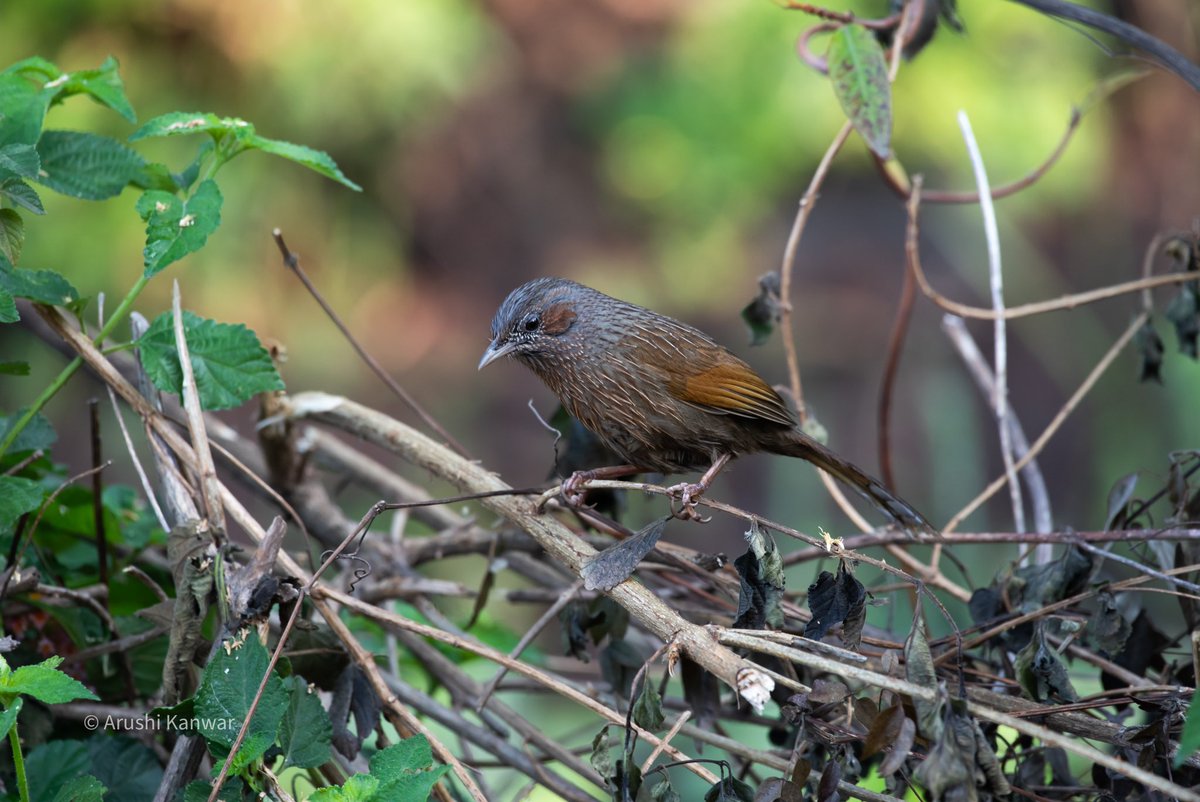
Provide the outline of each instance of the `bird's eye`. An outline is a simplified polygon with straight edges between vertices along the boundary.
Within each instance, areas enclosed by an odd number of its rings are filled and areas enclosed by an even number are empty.
[[[540,325],[540,320],[537,315],[531,314],[522,321],[521,327],[527,332],[532,332],[537,330]]]

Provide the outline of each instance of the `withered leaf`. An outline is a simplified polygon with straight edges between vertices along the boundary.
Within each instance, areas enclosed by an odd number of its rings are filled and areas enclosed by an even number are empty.
[[[332,726],[332,743],[341,754],[349,758],[357,757],[365,739],[374,732],[381,715],[382,703],[365,674],[356,665],[348,664],[335,683],[329,709],[329,714]],[[351,716],[356,723],[352,731],[349,724]]]
[[[755,802],[803,802],[803,788],[791,782],[780,777],[772,777],[764,781],[760,786],[755,796]]]
[[[705,802],[755,802],[755,795],[753,790],[750,786],[730,775],[726,776],[709,788],[704,797]]]
[[[662,707],[662,698],[655,684],[648,675],[644,675],[639,693],[633,707],[632,715],[634,722],[644,729],[653,732],[657,732],[665,729],[665,719]]]
[[[784,624],[784,616],[780,605],[785,589],[785,582],[781,557],[772,538],[754,522],[747,534],[748,550],[734,561],[740,580],[738,611],[734,623],[735,628],[761,629],[768,628],[780,629]]]
[[[1107,503],[1107,515],[1104,530],[1124,529],[1128,523],[1127,516],[1130,511],[1129,505],[1140,476],[1136,472],[1127,475],[1117,480],[1109,491]]]
[[[808,587],[808,603],[813,616],[805,627],[805,637],[821,640],[833,625],[849,620],[857,626],[857,632],[852,634],[856,646],[861,637],[862,622],[865,618],[866,587],[847,571],[844,562],[839,565],[837,575],[822,572],[815,583]],[[848,640],[844,630],[843,639]]]
[[[634,536],[618,542],[585,561],[581,569],[580,575],[584,582],[584,589],[608,591],[628,579],[641,561],[654,547],[662,535],[667,522],[672,519],[670,515],[653,522],[637,532]]]
[[[709,672],[685,656],[681,661],[681,671],[684,699],[692,713],[692,719],[696,726],[702,729],[708,729],[714,721],[720,704],[720,690],[717,679]]]
[[[593,769],[611,786],[611,779],[614,774],[615,767],[612,758],[613,740],[609,732],[610,725],[605,724],[593,739],[589,761]]]
[[[1022,612],[1032,612],[1044,606],[1076,594],[1084,589],[1094,567],[1094,559],[1091,554],[1072,545],[1068,547],[1058,559],[1048,563],[1023,567],[1017,570],[1009,584],[1008,593],[1011,600],[1018,601]]]
[[[826,765],[819,780],[816,796],[816,802],[839,802],[840,797],[838,788],[841,778],[841,768],[835,760],[830,760]]]
[[[869,757],[881,751],[896,740],[899,734],[902,724],[906,719],[902,705],[897,704],[881,712],[875,719],[865,737],[862,754],[864,758]]]
[[[937,677],[932,655],[924,631],[923,616],[919,607],[905,647],[905,673],[908,681],[926,688],[938,688]],[[917,722],[918,731],[928,740],[935,741],[940,739],[942,732],[941,699],[931,700],[914,697],[913,703],[918,715]]]
[[[1180,352],[1194,360],[1198,355],[1198,338],[1200,338],[1200,313],[1196,289],[1192,286],[1184,286],[1172,300],[1163,315],[1175,328]]]
[[[1016,655],[1015,666],[1018,681],[1025,694],[1035,701],[1041,702],[1050,700],[1053,696],[1069,702],[1077,701],[1077,696],[1069,680],[1066,670],[1053,649],[1046,647],[1044,627],[1040,621],[1028,645]]]
[[[771,271],[761,276],[758,280],[759,290],[757,296],[742,310],[741,315],[750,332],[750,344],[755,347],[766,342],[782,315],[782,306],[780,296],[780,276],[778,271]]]
[[[1151,321],[1147,320],[1139,329],[1134,338],[1134,345],[1140,357],[1140,366],[1139,381],[1144,382],[1150,380],[1162,383],[1161,368],[1163,360],[1164,346],[1162,341]]]
[[[1088,643],[1107,657],[1119,654],[1123,649],[1126,641],[1131,633],[1130,623],[1121,614],[1117,606],[1115,597],[1109,591],[1101,591],[1097,596],[1097,606],[1088,622],[1085,634]]]
[[[643,785],[638,796],[638,802],[645,800],[648,802],[681,802],[681,798],[671,784],[669,777],[665,776],[652,786]]]
[[[912,749],[915,740],[916,730],[916,725],[911,719],[904,717],[900,726],[899,731],[890,746],[890,750],[878,767],[879,775],[886,776],[893,774],[901,768]]]

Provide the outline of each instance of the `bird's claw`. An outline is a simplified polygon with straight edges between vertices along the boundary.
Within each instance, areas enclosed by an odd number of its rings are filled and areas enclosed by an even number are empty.
[[[561,485],[560,492],[565,502],[569,507],[576,508],[582,507],[586,496],[586,490],[583,486],[593,477],[586,471],[576,471],[564,480]]]
[[[696,511],[697,504],[700,497],[707,489],[705,485],[697,483],[681,483],[667,488],[671,498],[671,511],[673,516],[682,520],[687,520],[705,523],[711,520],[711,516],[703,516]]]

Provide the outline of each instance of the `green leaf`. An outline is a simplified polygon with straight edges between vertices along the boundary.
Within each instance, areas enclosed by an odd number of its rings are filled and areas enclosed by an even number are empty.
[[[51,422],[39,411],[30,421],[20,433],[10,447],[9,454],[16,454],[24,452],[29,452],[39,449],[47,449],[56,441],[57,436]],[[24,414],[24,408],[11,416],[0,416],[0,440],[6,436],[10,427]]]
[[[9,476],[0,476],[0,531],[6,531],[15,523],[20,516],[37,509],[41,505],[44,493],[40,485],[32,480],[21,477]]]
[[[65,195],[90,200],[101,200],[118,195],[143,169],[145,161],[138,153],[115,139],[90,133],[52,130],[44,132],[38,144],[41,161],[40,183]]]
[[[147,138],[172,136],[207,132],[218,138],[232,133],[236,136],[246,136],[253,133],[253,126],[249,122],[236,118],[221,118],[211,113],[187,112],[171,112],[151,119],[129,137],[129,142]]]
[[[28,376],[30,372],[30,367],[28,362],[20,361],[0,361],[0,375]]]
[[[69,778],[86,774],[90,768],[90,760],[84,742],[73,740],[57,740],[44,743],[30,751],[26,758],[26,770],[29,782],[30,799],[39,801],[56,799],[61,790],[67,785]]]
[[[18,696],[12,702],[0,715],[0,739],[7,738],[9,732],[15,724],[18,716],[23,705],[23,699]]]
[[[851,24],[841,26],[832,35],[827,56],[829,76],[839,102],[855,129],[879,158],[885,159],[890,155],[891,117],[891,88],[888,80],[886,60],[882,48],[872,33],[862,25]]]
[[[59,77],[63,73],[55,64],[40,56],[34,56],[19,61],[0,71],[0,75],[16,74],[48,81]]]
[[[211,743],[227,749],[231,746],[248,712],[268,667],[270,656],[254,634],[249,634],[242,643],[226,642],[205,668],[200,687],[196,694],[195,711],[199,732]],[[258,757],[272,744],[288,703],[282,681],[273,673],[266,685],[241,750],[248,752],[259,749]],[[261,740],[262,735],[268,737],[265,745]]]
[[[284,767],[295,766],[303,768],[315,768],[331,759],[330,745],[332,736],[332,727],[329,717],[316,694],[310,691],[307,683],[301,677],[292,676],[282,681],[289,697],[289,703],[280,725],[278,741],[284,755]]]
[[[443,765],[434,767],[431,747],[424,735],[415,735],[374,754],[369,761],[371,776],[378,778],[380,782],[378,794],[381,799],[425,800],[440,777],[448,771],[450,767]]]
[[[233,802],[243,800],[247,792],[244,783],[240,777],[229,776],[223,786],[219,799],[223,802]],[[187,784],[182,798],[183,802],[207,802],[212,789],[210,781],[197,780]],[[309,797],[310,801],[317,797]]]
[[[136,122],[136,116],[132,107],[125,94],[125,89],[119,73],[119,65],[115,57],[109,56],[99,68],[79,71],[67,74],[62,84],[62,95],[85,94],[115,111],[132,124]],[[56,81],[50,81],[48,87],[54,85]]]
[[[16,74],[0,74],[0,146],[12,144],[35,144],[39,138],[49,104],[56,90],[44,90],[34,86],[25,78]]]
[[[65,305],[77,302],[80,298],[77,291],[61,274],[48,270],[29,270],[12,267],[4,256],[0,253],[0,287],[13,296],[51,305]]]
[[[38,177],[40,166],[40,159],[36,145],[18,142],[5,145],[0,148],[0,174],[34,179]]]
[[[334,787],[324,788],[319,790],[308,798],[310,802],[382,802],[381,798],[376,796],[380,784],[377,778],[366,774],[356,774],[347,779],[341,788]],[[407,797],[402,797],[407,802],[416,802],[415,798]]]
[[[215,182],[210,179],[200,183],[193,195],[185,201],[170,193],[152,189],[144,193],[137,203],[137,211],[147,223],[147,242],[144,252],[145,275],[150,278],[172,263],[203,247],[208,237],[219,226],[222,196]]]
[[[108,791],[99,780],[89,774],[71,778],[62,786],[54,798],[54,802],[101,802]]]
[[[47,704],[60,704],[78,699],[99,700],[97,696],[77,680],[58,670],[57,666],[63,661],[62,657],[55,656],[47,659],[40,664],[20,667],[0,681],[0,694],[24,694]]]
[[[0,208],[0,252],[13,264],[18,263],[25,238],[24,223],[17,210],[8,208]]]
[[[327,153],[304,146],[283,141],[266,138],[256,134],[252,134],[243,139],[246,146],[299,163],[311,169],[356,191],[361,191],[361,187],[346,177],[334,161]]]
[[[87,741],[92,775],[107,787],[110,799],[119,802],[126,800],[151,800],[162,781],[163,770],[151,749],[141,742],[128,737],[115,737],[105,734],[98,734]]]
[[[184,329],[201,404],[206,409],[221,409],[237,406],[259,393],[284,389],[284,385],[268,353],[253,332],[242,324],[223,324],[183,311]],[[172,315],[169,311],[158,317],[138,342],[143,366],[157,387],[164,391],[179,394],[182,388],[182,377],[175,340]]]
[[[45,210],[36,191],[21,178],[11,177],[0,180],[0,201],[6,200],[14,205],[22,207],[36,214],[44,214]]]

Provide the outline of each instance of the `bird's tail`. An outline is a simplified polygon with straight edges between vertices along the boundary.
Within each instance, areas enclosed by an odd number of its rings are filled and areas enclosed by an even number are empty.
[[[878,480],[865,473],[862,469],[840,457],[818,442],[797,429],[793,432],[794,436],[785,441],[772,443],[770,450],[779,454],[803,459],[826,471],[845,484],[852,488],[899,526],[913,533],[937,533],[928,521],[910,504],[892,493]]]

